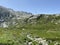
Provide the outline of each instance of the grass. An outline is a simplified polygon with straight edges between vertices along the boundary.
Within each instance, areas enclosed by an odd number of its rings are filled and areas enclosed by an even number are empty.
[[[41,23],[33,24],[27,24],[23,26],[21,25],[17,26],[19,27],[14,27],[4,28],[0,28],[0,43],[5,45],[6,44],[10,45],[8,44],[13,45],[18,45],[16,44],[20,45],[24,45],[25,40],[27,39],[26,35],[28,34],[32,34],[32,36],[36,36],[44,38],[48,39],[46,40],[59,41],[60,43],[60,24],[57,24],[57,25],[53,23],[49,23],[51,22],[48,23],[44,24],[46,23],[39,24]],[[54,44],[49,44],[52,45]],[[24,31],[23,29],[24,27]]]

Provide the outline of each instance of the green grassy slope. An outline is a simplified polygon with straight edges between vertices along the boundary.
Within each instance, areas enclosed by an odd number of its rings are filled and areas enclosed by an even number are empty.
[[[37,23],[34,23],[32,24],[32,23],[23,24],[21,25],[20,24],[13,27],[12,26],[8,28],[0,28],[0,45],[25,45],[24,43],[25,43],[26,40],[30,41],[30,39],[28,39],[26,36],[29,34],[31,34],[33,38],[35,36],[35,37],[41,37],[41,38],[45,38],[46,40],[52,40],[53,42],[51,44],[48,45],[53,45],[54,41],[58,41],[60,43],[60,24],[59,23],[58,24],[55,24],[57,20],[55,20],[52,24],[50,19],[49,19],[48,22],[47,19],[42,18],[38,20]],[[59,19],[59,18],[56,18],[56,19]],[[50,21],[49,21],[50,20]],[[47,21],[47,22],[46,21]],[[34,44],[33,45],[34,45]]]

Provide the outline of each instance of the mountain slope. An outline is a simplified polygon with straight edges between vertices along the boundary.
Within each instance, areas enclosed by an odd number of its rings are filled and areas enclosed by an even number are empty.
[[[13,9],[7,8],[0,6],[0,45],[60,45],[60,14],[38,14],[34,15],[31,13],[29,13],[21,11],[14,11]]]
[[[0,27],[4,26],[1,23],[3,23],[4,24],[4,22],[7,23],[7,27],[10,23],[14,23],[14,21],[13,20],[19,20],[19,19],[24,19],[30,17],[32,15],[32,13],[23,12],[23,11],[15,11],[13,9],[10,9],[10,8],[5,8],[6,7],[0,6]],[[7,22],[10,22],[9,24]],[[6,24],[5,25],[6,25]]]

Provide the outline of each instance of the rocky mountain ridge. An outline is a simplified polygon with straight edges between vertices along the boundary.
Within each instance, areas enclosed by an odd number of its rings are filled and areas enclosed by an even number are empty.
[[[47,24],[48,21],[52,22],[56,22],[57,21],[59,24],[60,22],[60,17],[59,19],[60,15],[60,14],[40,14],[34,15],[34,14],[22,11],[14,11],[13,9],[2,7],[4,6],[0,6],[0,27],[8,27],[9,25],[13,25],[19,23],[32,23],[39,22],[43,22],[43,19]],[[18,22],[17,23],[17,21],[18,21]],[[56,23],[56,24],[57,24],[58,23]]]

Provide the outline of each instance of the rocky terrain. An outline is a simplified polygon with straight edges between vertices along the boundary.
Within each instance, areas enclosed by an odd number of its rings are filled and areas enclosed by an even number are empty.
[[[34,15],[34,14],[22,11],[15,11],[12,9],[1,6],[0,7],[0,45],[60,45],[60,14],[38,14]]]

